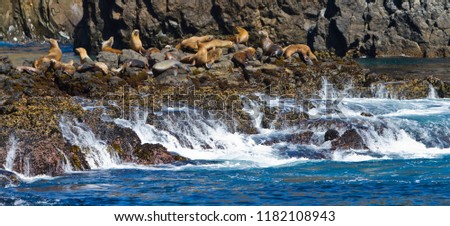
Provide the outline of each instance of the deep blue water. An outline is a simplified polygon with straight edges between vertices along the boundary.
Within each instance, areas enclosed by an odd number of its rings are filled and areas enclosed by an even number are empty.
[[[450,205],[450,155],[436,159],[392,160],[380,160],[360,162],[311,161],[276,167],[245,169],[214,169],[214,167],[198,167],[194,166],[176,167],[171,166],[143,169],[115,169],[68,174],[51,180],[42,180],[31,183],[25,183],[17,187],[0,190],[0,199],[3,204],[10,205],[151,205]]]

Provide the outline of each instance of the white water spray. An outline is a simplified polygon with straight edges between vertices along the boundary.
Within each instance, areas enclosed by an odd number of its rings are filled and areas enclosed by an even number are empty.
[[[436,91],[434,87],[431,83],[428,83],[429,89],[429,91],[428,98],[432,99],[436,99],[437,97],[438,96]]]
[[[9,171],[13,171],[15,158],[16,158],[16,154],[18,147],[18,139],[13,135],[12,135],[9,137],[8,148],[9,146],[8,150],[6,160],[4,167],[5,169]]]
[[[108,151],[106,143],[96,138],[94,133],[86,126],[80,123],[73,123],[63,118],[60,122],[60,127],[64,138],[72,144],[80,147],[84,151],[86,156],[86,160],[89,165],[91,169],[107,168],[111,168],[117,166],[120,162],[120,160],[116,154]]]

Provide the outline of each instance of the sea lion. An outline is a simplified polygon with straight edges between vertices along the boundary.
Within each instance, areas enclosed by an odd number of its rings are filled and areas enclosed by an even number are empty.
[[[51,62],[51,66],[54,70],[58,70],[61,69],[63,73],[70,75],[72,75],[75,73],[76,69],[74,65],[74,61],[72,60],[71,60],[67,63],[60,62],[52,59]]]
[[[248,60],[249,61],[254,60],[256,56],[256,51],[254,48],[250,47],[249,48],[239,51],[234,54],[233,53],[232,61],[234,62],[235,66],[238,66],[245,67]]]
[[[215,49],[208,51],[207,63],[208,67],[214,63],[222,56],[222,49],[218,48],[219,49]]]
[[[171,52],[166,52],[165,55],[165,60],[177,60],[177,56],[176,58]]]
[[[197,50],[198,48],[198,47],[197,43],[201,43],[206,42],[213,40],[214,36],[210,35],[205,35],[207,36],[194,36],[187,39],[182,40],[175,48],[179,50]]]
[[[282,48],[278,45],[273,43],[273,42],[269,37],[269,35],[267,31],[259,31],[258,33],[260,37],[261,41],[261,45],[263,50],[263,55],[266,56],[279,58],[282,56],[283,52]]]
[[[205,48],[205,43],[201,43],[197,42],[198,48],[199,48],[196,54],[192,54],[181,59],[181,62],[185,63],[189,63],[198,67],[204,66],[205,64],[208,68],[207,62],[208,64],[208,51],[206,47]]]
[[[154,66],[153,64],[152,70],[154,75],[159,75],[164,72],[170,69],[175,69],[174,72],[174,76],[177,76],[178,72],[178,69],[181,68],[186,71],[189,72],[190,72],[190,68],[179,61],[173,60],[166,60],[155,64]]]
[[[89,57],[85,48],[80,47],[75,49],[78,54],[79,54],[80,58],[80,62],[81,64],[85,63],[94,64],[94,61]]]
[[[16,69],[15,70],[19,72],[20,73],[25,72],[32,75],[33,74],[37,74],[41,72],[40,70],[34,67],[28,66],[18,66],[14,68]]]
[[[76,50],[79,54],[80,58],[80,61],[82,65],[77,68],[78,73],[79,72],[83,72],[99,70],[103,72],[105,75],[109,73],[109,69],[107,65],[105,63],[101,62],[95,62],[87,55],[87,51],[84,48],[80,47],[81,48],[76,48]]]
[[[208,42],[200,43],[208,50],[218,48],[232,48],[234,47],[234,43],[233,42],[228,40],[223,40],[215,39]]]
[[[118,54],[122,54],[122,51],[117,49],[112,48],[112,47],[114,43],[114,37],[111,37],[107,40],[102,42],[102,46],[101,50],[104,51],[113,53]]]
[[[158,48],[152,47],[150,48],[145,52],[150,55],[156,53],[160,53],[161,52]]]
[[[118,68],[116,69],[111,69],[112,72],[116,73],[120,73],[124,71],[125,69],[129,67],[140,68],[148,70],[148,65],[144,62],[140,60],[135,59],[131,59],[126,61]]]
[[[237,44],[243,44],[247,45],[249,39],[249,35],[248,31],[241,27],[236,27],[236,29],[238,32],[239,33],[228,39],[229,40],[235,42]]]
[[[132,31],[131,35],[130,44],[130,48],[134,50],[139,53],[144,54],[146,53],[146,51],[143,47],[139,34],[140,34],[140,31],[136,29]]]
[[[291,57],[293,54],[297,53],[302,56],[305,61],[310,65],[314,65],[313,64],[312,60],[318,61],[317,57],[314,54],[311,50],[310,47],[304,44],[296,44],[294,45],[290,45],[286,47],[283,49],[284,55],[286,59]]]
[[[38,69],[43,62],[48,62],[52,59],[56,60],[57,61],[61,61],[62,57],[62,52],[59,46],[57,41],[54,39],[44,39],[49,42],[51,46],[46,56],[43,56],[34,62],[33,66]]]

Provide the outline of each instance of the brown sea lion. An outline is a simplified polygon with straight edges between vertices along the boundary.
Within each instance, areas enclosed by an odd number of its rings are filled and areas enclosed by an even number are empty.
[[[165,60],[177,60],[177,56],[176,58],[171,52],[166,52],[165,55]]]
[[[189,63],[198,67],[205,66],[209,66],[207,65],[208,61],[208,51],[204,43],[201,43],[197,42],[198,48],[198,50],[196,54],[192,54],[181,59],[180,61],[184,63]]]
[[[72,75],[75,73],[76,69],[74,65],[74,61],[72,60],[71,60],[67,63],[57,61],[52,59],[51,62],[51,67],[55,70],[62,70],[64,74]]]
[[[243,44],[247,45],[249,39],[249,35],[248,31],[241,27],[236,27],[236,29],[238,32],[239,33],[228,39],[229,40],[235,42],[237,44]]]
[[[93,64],[94,62],[88,55],[86,49],[81,47],[75,49],[78,54],[79,54],[80,58],[80,62],[81,64],[86,63]]]
[[[298,53],[308,64],[313,65],[312,59],[313,60],[318,61],[317,57],[314,54],[311,50],[310,47],[304,44],[296,44],[294,45],[290,45],[286,47],[283,49],[284,55],[286,59],[291,57],[293,54]]]
[[[118,54],[122,54],[122,51],[117,49],[112,48],[112,47],[114,43],[114,37],[111,37],[107,40],[102,42],[102,46],[101,50],[104,51],[113,53]]]
[[[150,48],[146,51],[146,53],[152,55],[150,54],[159,53],[161,52],[158,48],[152,47]]]
[[[214,37],[211,35],[207,35],[205,36],[194,36],[187,39],[182,40],[177,46],[176,44],[176,49],[181,50],[197,50],[198,48],[198,47],[197,43],[201,43],[206,42],[213,40]]]
[[[278,45],[273,43],[273,42],[269,37],[269,35],[267,31],[259,31],[260,38],[264,56],[275,57],[279,58],[282,56],[283,52],[282,48]]]
[[[215,40],[210,40],[212,41],[202,43],[205,49],[206,48],[208,50],[218,48],[232,48],[234,47],[234,43],[233,42],[228,40],[224,40],[214,39]]]
[[[222,49],[218,48],[219,49],[215,49],[208,51],[208,55],[207,60],[208,67],[217,61],[222,55]]]
[[[49,50],[47,55],[43,56],[34,62],[33,66],[36,68],[39,68],[42,63],[45,62],[50,62],[51,59],[53,59],[57,61],[61,61],[62,57],[62,52],[59,46],[57,41],[54,39],[46,39],[47,42],[48,40],[51,46]]]
[[[237,52],[233,54],[232,61],[236,64],[234,65],[244,67],[246,66],[246,62],[250,60],[254,60],[256,55],[256,51],[254,48],[250,47],[249,48]]]
[[[105,75],[109,73],[109,69],[107,65],[105,63],[101,62],[95,62],[87,55],[87,51],[84,48],[80,47],[81,48],[76,48],[76,50],[79,54],[80,58],[81,66],[77,68],[77,71],[80,72],[94,71],[98,70],[102,71]]]
[[[139,34],[140,34],[139,30],[136,29],[132,31],[131,35],[130,44],[130,48],[134,50],[139,53],[144,54],[146,53],[146,51],[143,47]]]

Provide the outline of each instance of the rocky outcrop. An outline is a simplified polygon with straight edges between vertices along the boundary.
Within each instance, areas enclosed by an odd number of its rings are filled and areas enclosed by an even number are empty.
[[[83,15],[83,9],[82,0],[68,0],[64,1],[44,0],[0,0],[0,40],[19,41],[40,40],[45,36],[47,37],[58,38],[62,41],[69,42],[74,33],[74,28],[80,21]]]
[[[450,18],[449,1],[363,0],[350,1],[346,0],[283,1],[279,0],[231,1],[214,0],[206,1],[184,1],[176,0],[164,2],[152,2],[140,0],[117,0],[109,2],[103,1],[84,0],[84,15],[75,32],[75,46],[82,46],[93,52],[98,52],[100,41],[114,35],[117,48],[127,48],[130,34],[133,29],[141,30],[141,37],[145,47],[162,47],[167,44],[175,44],[179,38],[195,35],[210,34],[220,36],[228,36],[234,33],[234,26],[242,26],[250,31],[250,44],[256,45],[256,33],[262,29],[269,30],[271,37],[274,41],[285,45],[295,43],[307,43],[316,50],[333,49],[340,57],[348,54],[355,55],[380,56],[403,55],[424,57],[441,57],[450,55]]]

